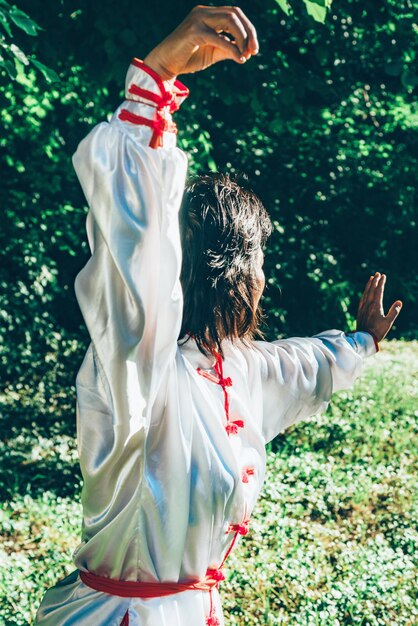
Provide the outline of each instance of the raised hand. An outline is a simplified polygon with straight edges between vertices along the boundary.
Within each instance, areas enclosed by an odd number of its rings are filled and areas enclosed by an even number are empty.
[[[386,280],[386,275],[376,272],[375,275],[370,277],[360,301],[356,321],[356,330],[370,332],[376,339],[379,342],[386,336],[398,315],[402,307],[402,303],[399,299],[392,304],[386,316],[383,307],[383,299]]]
[[[224,6],[220,7],[211,7],[198,5],[194,8],[180,25],[165,39],[145,57],[144,62],[159,74],[163,80],[170,80],[180,74],[191,73],[204,69],[219,61],[230,59],[242,64],[258,51],[258,42],[255,28],[239,7]]]

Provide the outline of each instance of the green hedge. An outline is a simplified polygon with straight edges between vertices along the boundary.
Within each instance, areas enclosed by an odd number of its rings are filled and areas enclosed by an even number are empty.
[[[312,20],[301,2],[292,2],[294,13],[287,17],[280,7],[285,1],[246,0],[240,4],[254,22],[260,35],[260,54],[243,67],[227,62],[199,74],[183,77],[192,94],[177,116],[180,144],[189,154],[191,172],[214,169],[244,172],[272,215],[275,229],[267,251],[265,266],[268,280],[264,303],[268,314],[267,336],[312,334],[328,327],[350,328],[362,287],[371,272],[382,270],[389,275],[387,302],[400,296],[406,303],[392,336],[415,337],[417,330],[417,237],[416,216],[417,128],[416,15],[410,3],[395,0],[335,3],[324,24]],[[71,386],[88,340],[73,293],[74,278],[88,257],[85,230],[85,203],[71,166],[71,156],[81,138],[116,107],[121,98],[126,68],[132,55],[143,57],[195,3],[182,1],[145,5],[125,0],[96,2],[85,0],[75,6],[67,0],[57,3],[28,0],[18,3],[43,29],[31,33],[10,22],[12,39],[32,60],[12,81],[7,71],[0,72],[0,96],[3,130],[0,142],[2,222],[0,232],[0,340],[2,377],[8,390],[42,396],[37,417],[47,426],[73,402]],[[13,410],[8,407],[6,432],[13,420],[36,420],[35,410],[22,414],[18,399]],[[49,82],[54,74],[38,71],[40,61],[60,75],[60,82]]]

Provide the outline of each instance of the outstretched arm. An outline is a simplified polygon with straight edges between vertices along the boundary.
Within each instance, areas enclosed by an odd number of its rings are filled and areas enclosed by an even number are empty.
[[[185,94],[185,90],[156,79],[141,61],[134,59],[128,71],[126,85],[126,99],[116,111],[110,122],[104,122],[95,127],[79,145],[72,161],[88,203],[87,229],[91,257],[76,278],[75,288],[78,302],[92,341],[97,367],[108,390],[107,402],[121,418],[141,412],[158,382],[157,372],[162,375],[167,363],[173,360],[182,314],[182,298],[179,279],[181,264],[181,249],[178,228],[178,213],[183,191],[187,166],[185,155],[175,147],[174,127],[159,128],[160,120],[171,118],[168,108],[155,106],[151,99],[175,102],[178,107]],[[141,89],[148,97],[135,94]]]
[[[286,428],[310,416],[325,411],[333,392],[351,387],[361,372],[364,358],[376,353],[379,343],[387,334],[402,307],[402,302],[398,299],[390,308],[387,316],[384,315],[382,302],[384,293],[385,276],[377,273],[369,281],[360,302],[356,332],[347,334],[337,330],[329,330],[310,338],[299,337],[269,342],[253,342],[259,353],[264,408],[263,427],[265,439],[269,441]]]

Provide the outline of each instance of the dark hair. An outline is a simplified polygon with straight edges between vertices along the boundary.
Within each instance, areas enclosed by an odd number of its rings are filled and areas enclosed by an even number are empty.
[[[207,355],[215,349],[222,354],[221,341],[226,338],[234,339],[239,338],[247,343],[257,335],[263,337],[258,328],[263,318],[261,308],[255,301],[259,286],[256,280],[257,258],[272,230],[270,218],[258,197],[251,191],[240,186],[237,181],[226,174],[210,174],[197,177],[186,186],[180,213],[180,227],[183,255],[181,281],[184,298],[183,317],[180,338],[188,334],[193,336],[201,352]]]

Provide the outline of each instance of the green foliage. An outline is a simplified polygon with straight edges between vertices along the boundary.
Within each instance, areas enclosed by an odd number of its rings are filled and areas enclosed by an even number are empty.
[[[331,9],[332,0],[301,0],[304,2],[308,15],[312,16],[315,21],[322,23],[324,23],[327,15],[327,9]],[[277,3],[287,16],[292,13],[291,5],[288,0],[276,0]]]
[[[275,0],[245,0],[240,4],[254,22],[260,35],[260,54],[242,67],[228,62],[184,79],[192,93],[176,116],[181,146],[189,153],[191,173],[212,170],[243,171],[268,208],[276,228],[266,251],[267,290],[263,301],[268,316],[267,337],[313,334],[328,327],[352,328],[359,296],[370,273],[379,270],[389,274],[387,304],[399,296],[406,302],[393,335],[408,337],[416,336],[418,282],[416,268],[418,246],[416,216],[417,126],[416,13],[408,1],[335,3],[323,25],[309,17],[302,2],[292,2],[292,15],[287,17]],[[0,141],[2,225],[0,231],[0,362],[3,390],[10,400],[2,408],[1,427],[4,438],[15,424],[29,430],[36,424],[48,435],[53,427],[62,436],[72,435],[74,415],[74,379],[88,341],[74,296],[73,280],[88,258],[85,230],[85,202],[71,166],[71,156],[82,137],[120,103],[128,59],[146,54],[194,5],[194,1],[164,2],[158,10],[123,0],[97,3],[85,0],[75,7],[67,0],[52,5],[38,0],[20,0],[18,10],[31,17],[10,18],[1,0],[2,27],[9,46],[13,42],[32,61],[26,66],[16,58],[16,79],[11,81],[4,71],[0,84],[3,132]],[[45,82],[38,59],[62,76],[60,84]]]
[[[418,619],[416,582],[418,545],[417,452],[411,443],[417,440],[418,342],[386,342],[381,353],[367,361],[365,375],[352,391],[337,394],[326,414],[293,427],[274,441],[269,452],[265,487],[252,517],[249,534],[228,558],[226,567],[227,579],[221,586],[227,626],[285,625],[346,626],[412,626]],[[9,499],[0,508],[0,558],[3,566],[0,572],[0,626],[25,626],[31,621],[44,591],[73,570],[71,555],[78,542],[81,514],[75,443],[74,438],[54,433],[45,438],[35,423],[33,429],[23,431],[15,426],[6,446],[0,448],[0,492]],[[8,465],[14,456],[16,481],[12,483]]]
[[[27,35],[34,37],[38,35],[38,31],[42,30],[40,26],[26,13],[14,5],[12,5],[6,0],[0,0],[0,24],[6,35],[0,33],[0,68],[4,69],[10,79],[16,80],[18,73],[24,73],[25,67],[32,65],[41,72],[48,82],[57,82],[59,78],[55,71],[47,67],[35,58],[24,53],[22,49],[15,43],[15,38],[13,35],[13,26],[22,31]]]
[[[64,577],[69,570],[71,559],[71,552],[75,549],[77,534],[81,524],[80,507],[79,501],[68,498],[63,498],[47,491],[36,499],[26,495],[6,504],[0,510],[0,525],[2,536],[0,547],[0,558],[3,565],[0,577],[0,626],[27,626],[35,616],[36,606],[40,601],[39,595],[40,590],[53,586],[58,579]],[[57,550],[61,555],[57,559]]]
[[[261,53],[243,67],[227,63],[185,78],[192,96],[177,114],[180,145],[188,152],[191,173],[217,169],[245,173],[271,214],[275,230],[266,252],[267,291],[264,300],[268,338],[292,334],[312,334],[328,327],[352,328],[359,295],[368,276],[377,269],[389,274],[387,303],[400,296],[406,304],[393,335],[415,338],[417,330],[417,252],[416,193],[418,108],[417,103],[417,12],[413,2],[393,0],[335,3],[325,1],[245,0],[240,4],[258,28]],[[88,339],[73,295],[74,278],[88,257],[85,233],[85,203],[72,169],[71,156],[81,138],[119,104],[127,65],[131,56],[143,57],[196,3],[186,0],[149,5],[113,0],[51,3],[21,0],[18,7],[0,0],[0,97],[3,131],[0,141],[1,184],[0,275],[0,363],[3,387],[0,397],[0,490],[7,502],[0,513],[2,533],[0,588],[0,625],[25,625],[43,589],[69,569],[80,513],[72,498],[80,489],[74,439],[75,379]],[[416,506],[410,446],[416,425],[416,390],[412,383],[412,349],[397,344],[396,372],[371,373],[354,394],[341,395],[328,414],[277,439],[269,463],[275,478],[266,488],[244,557],[231,563],[234,575],[224,588],[230,624],[242,624],[244,603],[255,624],[400,624],[414,624],[414,565]],[[255,566],[250,573],[245,557],[251,557]]]
[[[286,15],[289,15],[291,10],[289,2],[286,0],[276,0],[281,9],[285,12]]]

